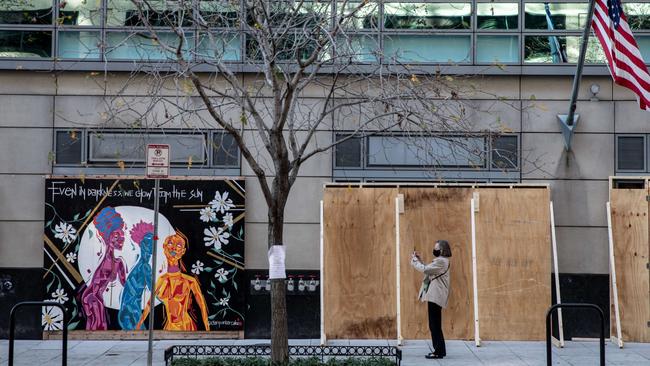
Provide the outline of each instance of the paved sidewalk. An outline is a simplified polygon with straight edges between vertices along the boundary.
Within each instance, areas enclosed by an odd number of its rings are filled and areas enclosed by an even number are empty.
[[[424,355],[430,351],[425,341],[407,341],[403,346],[403,366],[430,365],[470,366],[475,365],[521,366],[546,365],[545,342],[485,342],[483,346],[478,348],[470,341],[447,341],[448,356],[443,360],[425,360]],[[68,365],[98,365],[107,364],[112,366],[133,365],[146,365],[147,341],[70,341]],[[42,365],[55,366],[61,362],[60,341],[17,341],[15,365]],[[597,342],[567,342],[565,349],[553,348],[554,365],[589,366],[597,366],[599,358]],[[606,347],[607,365],[615,365],[646,366],[650,365],[650,344],[628,343],[623,350],[608,342]],[[174,344],[253,344],[268,343],[268,340],[254,340],[174,341],[166,340],[154,342],[154,360],[156,365],[164,365],[164,349]],[[387,345],[395,342],[379,341],[351,340],[353,341],[331,341],[331,345]],[[0,339],[0,365],[6,365],[8,356],[8,341]],[[319,344],[318,340],[291,340],[291,344]]]

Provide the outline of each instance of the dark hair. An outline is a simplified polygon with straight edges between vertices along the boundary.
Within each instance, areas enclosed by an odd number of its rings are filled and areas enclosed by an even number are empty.
[[[439,240],[435,243],[438,243],[440,250],[441,253],[440,256],[447,257],[452,257],[451,247],[450,246],[447,240]]]

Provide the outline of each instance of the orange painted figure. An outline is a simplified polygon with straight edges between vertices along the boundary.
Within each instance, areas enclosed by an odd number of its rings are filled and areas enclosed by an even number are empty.
[[[168,264],[167,273],[163,274],[156,282],[155,295],[165,305],[165,320],[163,329],[171,331],[197,331],[196,321],[189,312],[192,307],[192,294],[200,310],[205,330],[209,330],[208,316],[206,303],[201,291],[200,285],[195,277],[184,274],[184,269],[181,259],[187,249],[187,237],[178,231],[164,240],[163,249]],[[149,314],[151,301],[150,299],[142,314],[136,329],[139,329]]]

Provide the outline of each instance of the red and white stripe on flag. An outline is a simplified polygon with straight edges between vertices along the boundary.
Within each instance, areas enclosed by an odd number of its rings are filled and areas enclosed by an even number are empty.
[[[601,44],[608,61],[608,66],[615,83],[631,90],[636,94],[641,109],[650,110],[650,76],[637,44],[634,38],[619,0],[609,0],[611,9],[608,9],[608,0],[596,0],[592,25],[594,32]]]

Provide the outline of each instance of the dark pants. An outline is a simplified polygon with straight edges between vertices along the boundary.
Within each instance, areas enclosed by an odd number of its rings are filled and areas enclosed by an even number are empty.
[[[442,309],[439,305],[432,302],[428,302],[428,310],[429,328],[431,333],[432,341],[433,348],[435,349],[435,354],[442,356],[446,356],[446,351],[444,337],[442,329],[441,312]]]

